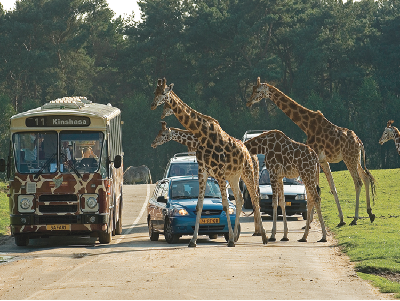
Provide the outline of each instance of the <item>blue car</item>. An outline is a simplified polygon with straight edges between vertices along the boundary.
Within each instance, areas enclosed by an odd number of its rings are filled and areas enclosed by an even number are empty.
[[[149,201],[147,208],[147,218],[150,240],[156,242],[159,238],[159,234],[163,234],[168,243],[177,243],[182,235],[193,235],[196,221],[196,207],[198,199],[199,184],[197,176],[184,176],[168,178],[158,181],[152,196]],[[226,214],[223,210],[221,194],[219,186],[215,179],[208,178],[199,229],[199,235],[208,235],[210,239],[215,239],[219,235],[224,235],[226,241],[230,240]],[[229,201],[229,211],[232,227],[234,230],[236,214],[236,209],[234,204]]]

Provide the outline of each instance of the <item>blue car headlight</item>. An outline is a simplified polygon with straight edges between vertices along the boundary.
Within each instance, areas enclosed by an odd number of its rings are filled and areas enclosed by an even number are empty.
[[[188,211],[186,209],[182,208],[179,209],[177,208],[173,210],[172,214],[175,216],[184,216],[189,215]]]
[[[230,215],[237,213],[236,212],[235,208],[231,207],[229,207],[228,211]]]

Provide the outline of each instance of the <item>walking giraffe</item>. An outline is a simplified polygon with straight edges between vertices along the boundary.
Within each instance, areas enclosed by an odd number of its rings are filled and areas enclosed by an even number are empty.
[[[204,115],[196,111],[183,102],[172,90],[172,84],[167,87],[165,78],[162,80],[158,80],[154,101],[151,105],[152,110],[165,103],[169,105],[180,123],[196,137],[200,144],[196,152],[199,168],[199,195],[197,209],[196,223],[193,237],[189,243],[189,247],[195,247],[197,239],[200,219],[202,211],[206,183],[208,175],[216,179],[220,187],[222,199],[223,208],[227,216],[229,231],[229,237],[228,246],[231,247],[235,246],[234,240],[237,236],[240,215],[243,202],[243,198],[239,189],[239,178],[242,178],[249,190],[255,211],[255,219],[258,214],[258,222],[261,232],[263,243],[266,244],[268,240],[262,225],[261,216],[259,208],[259,193],[254,184],[256,175],[251,157],[243,143],[224,132],[216,120],[206,115]],[[228,200],[226,190],[226,180],[228,181],[235,196],[237,213],[234,233],[232,230],[229,216],[228,205]]]
[[[365,165],[365,150],[362,142],[356,134],[351,130],[336,126],[326,119],[320,111],[315,112],[302,106],[290,98],[273,86],[266,83],[260,83],[260,78],[258,78],[257,83],[253,88],[252,94],[246,105],[249,107],[258,102],[264,98],[269,98],[307,135],[307,139],[306,144],[312,148],[317,153],[321,167],[326,176],[332,193],[335,199],[339,214],[340,222],[338,226],[344,225],[343,215],[337,194],[330,168],[329,163],[337,163],[343,160],[353,179],[356,192],[356,199],[355,216],[350,225],[356,225],[359,218],[359,200],[362,184],[364,181],[366,193],[367,212],[372,223],[375,218],[370,205],[369,187],[371,184],[371,192],[373,197],[375,192],[374,178]],[[361,165],[361,152],[363,152],[364,170]]]
[[[284,177],[293,178],[300,176],[306,187],[307,199],[307,220],[303,237],[298,241],[306,242],[313,213],[313,208],[316,207],[322,230],[323,236],[320,242],[326,242],[326,232],[320,206],[321,200],[319,193],[319,164],[317,154],[308,146],[302,143],[297,142],[289,138],[282,132],[278,130],[272,130],[263,133],[255,137],[248,140],[244,143],[251,155],[261,154],[265,154],[265,166],[269,172],[273,195],[272,199],[273,213],[273,226],[270,241],[275,241],[278,203],[282,210],[284,226],[284,237],[280,240],[288,241],[288,231],[285,206],[285,202],[283,180]]]
[[[379,143],[382,145],[386,142],[392,139],[394,140],[397,151],[399,154],[400,156],[400,133],[398,129],[391,125],[395,122],[393,120],[389,120],[387,123],[387,125],[383,133],[381,139],[380,137]]]

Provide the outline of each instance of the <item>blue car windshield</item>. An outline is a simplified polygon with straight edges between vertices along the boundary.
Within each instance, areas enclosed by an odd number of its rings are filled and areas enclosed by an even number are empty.
[[[193,198],[197,200],[199,192],[199,184],[198,179],[189,179],[187,180],[173,180],[170,185],[170,194],[172,199],[189,199]],[[217,182],[213,180],[209,179],[206,184],[205,198],[222,198],[219,186]]]

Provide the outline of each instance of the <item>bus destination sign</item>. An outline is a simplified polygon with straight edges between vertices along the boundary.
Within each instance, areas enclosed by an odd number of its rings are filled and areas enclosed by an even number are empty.
[[[30,117],[26,118],[25,123],[27,127],[86,127],[90,125],[90,117],[80,116],[55,115],[50,116],[42,116]]]

